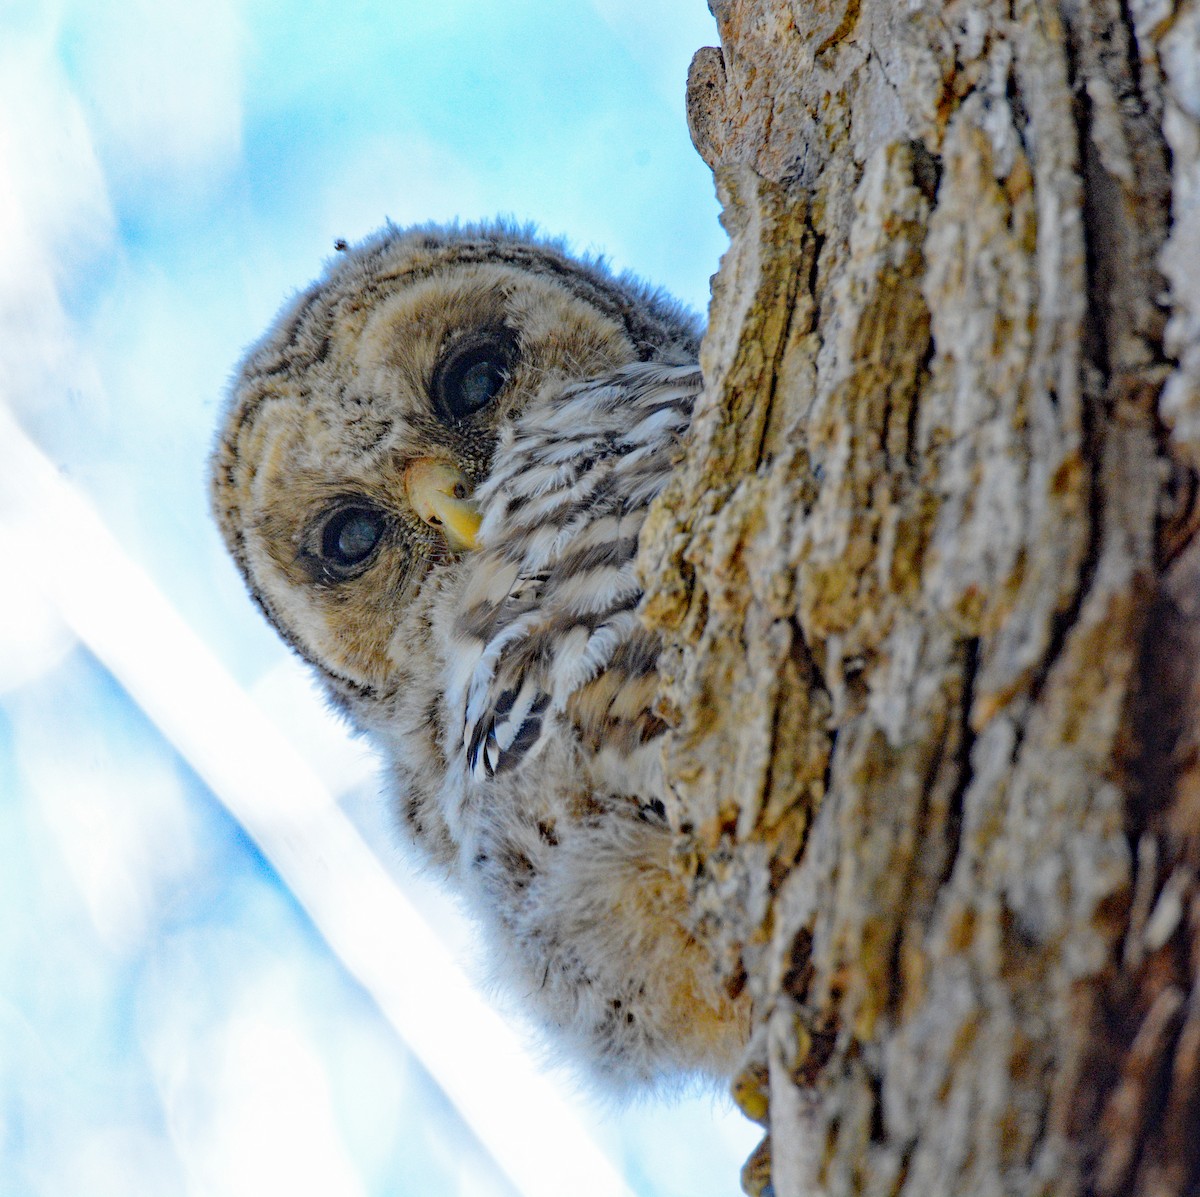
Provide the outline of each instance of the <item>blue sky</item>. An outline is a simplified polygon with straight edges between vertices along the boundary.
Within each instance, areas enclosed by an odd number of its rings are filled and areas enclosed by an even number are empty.
[[[0,592],[0,1003],[0,1178],[4,1194],[86,1192],[231,1193],[513,1192],[440,1085],[408,1051],[382,984],[345,963],[351,947],[321,920],[322,890],[280,881],[270,831],[247,833],[236,799],[220,792],[219,722],[184,700],[202,689],[180,662],[208,659],[265,720],[260,735],[317,777],[396,879],[410,881],[375,792],[370,758],[324,714],[302,674],[254,613],[220,547],[206,510],[205,461],[232,366],[290,292],[317,275],[336,238],[359,239],[381,224],[513,215],[656,282],[701,311],[724,243],[709,174],[687,140],[683,101],[688,59],[716,34],[703,0],[472,3],[105,0],[6,0],[0,9],[0,399],[23,433],[0,442],[4,478],[44,478],[46,495],[0,490],[0,540],[16,575]],[[585,1099],[579,1115],[639,1195],[730,1193],[753,1131],[704,1100],[603,1116]],[[408,896],[456,954],[469,957],[469,936],[440,898],[414,883]],[[147,630],[161,604],[165,631],[142,634],[123,596],[145,583]],[[30,564],[60,547],[80,568],[60,577]],[[175,657],[174,617],[196,643]],[[107,577],[134,578],[106,599]],[[253,770],[254,743],[232,765]],[[258,1154],[238,1136],[253,1125]]]

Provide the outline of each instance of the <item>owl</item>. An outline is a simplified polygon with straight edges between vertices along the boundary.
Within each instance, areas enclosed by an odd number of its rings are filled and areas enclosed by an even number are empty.
[[[749,1032],[748,998],[727,993],[702,945],[689,933],[683,887],[672,871],[660,719],[654,708],[659,641],[638,619],[641,590],[633,564],[647,507],[667,481],[700,387],[697,320],[664,295],[519,227],[487,225],[384,230],[336,257],[319,280],[288,304],[238,368],[212,460],[212,497],[219,528],[254,600],[285,641],[312,666],[335,707],[379,749],[390,800],[417,858],[451,886],[477,923],[491,981],[569,1058],[615,1090],[690,1075],[728,1075]]]

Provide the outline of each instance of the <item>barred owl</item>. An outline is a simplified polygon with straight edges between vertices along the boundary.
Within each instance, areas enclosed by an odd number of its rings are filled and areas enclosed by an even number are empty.
[[[257,605],[286,641],[312,665],[336,707],[379,748],[399,820],[422,859],[450,883],[481,927],[494,980],[567,1056],[618,1088],[688,1073],[727,1075],[740,1053],[748,1026],[747,998],[727,995],[701,945],[687,932],[682,885],[671,872],[659,719],[653,709],[659,641],[639,623],[634,557],[647,506],[666,481],[700,386],[697,321],[666,296],[515,227],[386,228],[335,259],[323,277],[289,304],[240,366],[212,462],[212,494],[220,529]]]

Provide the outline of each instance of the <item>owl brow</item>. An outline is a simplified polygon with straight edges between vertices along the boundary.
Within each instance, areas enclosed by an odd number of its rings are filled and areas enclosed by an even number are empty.
[[[462,243],[451,247],[436,261],[426,266],[412,267],[379,275],[389,280],[420,279],[438,275],[448,262],[470,264],[502,262],[520,267],[535,275],[542,275],[572,285],[567,288],[622,325],[626,333],[642,354],[651,351],[655,338],[653,325],[640,318],[632,303],[615,288],[607,286],[571,264],[517,245],[512,247],[502,245],[477,243]]]
[[[637,309],[616,289],[604,285],[602,281],[580,270],[569,262],[526,251],[512,255],[511,260],[524,266],[533,268],[532,272],[544,274],[561,281],[570,281],[578,286],[567,288],[578,294],[582,291],[588,301],[622,325],[630,339],[638,347],[640,355],[649,353],[653,348],[654,330],[650,324],[640,318]]]

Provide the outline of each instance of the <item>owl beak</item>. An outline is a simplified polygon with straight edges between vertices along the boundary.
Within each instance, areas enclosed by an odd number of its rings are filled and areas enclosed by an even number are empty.
[[[463,474],[450,464],[431,458],[421,458],[410,462],[403,475],[406,494],[414,511],[421,520],[440,531],[451,549],[456,552],[476,549],[481,516],[475,504],[470,500],[471,486]]]

